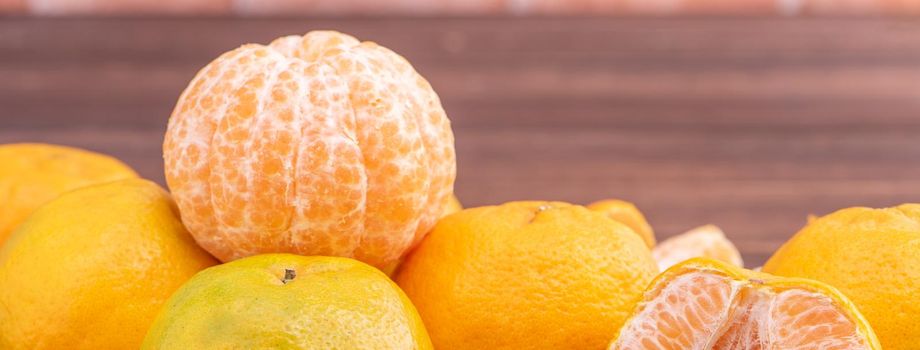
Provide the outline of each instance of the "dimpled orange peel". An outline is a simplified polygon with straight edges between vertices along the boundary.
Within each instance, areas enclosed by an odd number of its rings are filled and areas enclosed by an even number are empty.
[[[58,145],[36,143],[0,144],[0,247],[14,230],[34,211],[41,205],[57,197],[63,193],[86,186],[130,178],[136,178],[137,174],[128,166],[116,159],[105,155],[81,149]]]
[[[199,244],[224,262],[262,253],[289,253],[351,257],[381,268],[395,262],[430,230],[450,201],[456,169],[452,130],[435,92],[402,56],[372,42],[361,42],[348,35],[331,31],[314,31],[302,36],[281,37],[268,45],[248,44],[224,54],[201,70],[181,96],[169,122],[163,148],[167,181],[181,210],[182,219]]]
[[[0,251],[0,350],[63,350],[137,349],[157,314],[171,294],[199,271],[219,263],[194,242],[181,223],[175,206],[168,193],[153,182],[140,179],[127,179],[81,188],[65,193],[41,206],[17,229]]]
[[[920,261],[920,204],[909,203],[887,208],[850,207],[812,220],[774,253],[763,266],[763,271],[780,276],[814,279],[834,286],[850,298],[871,323],[881,342],[886,350],[920,350]]]
[[[352,259],[338,257],[302,256],[287,254],[262,254],[209,268],[195,275],[166,302],[147,333],[141,350],[184,350],[207,349],[247,350],[252,349],[304,350],[315,349],[367,350],[432,350],[431,342],[417,311],[399,287],[378,269]]]
[[[656,246],[656,239],[653,230],[642,213],[633,203],[627,201],[616,199],[607,199],[592,203],[586,206],[590,210],[603,213],[614,220],[624,224],[630,228],[641,237],[648,247],[650,249]]]
[[[787,350],[804,349],[843,350],[882,350],[871,327],[852,302],[834,288],[813,280],[794,278],[784,278],[742,269],[710,258],[695,258],[676,265],[659,275],[649,286],[630,319],[621,327],[618,337],[609,345],[609,350],[682,349],[743,350],[780,349]]]
[[[608,345],[618,326],[627,318],[646,286],[658,272],[649,250],[639,236],[626,226],[604,215],[581,206],[558,202],[527,201],[467,209],[443,218],[417,248],[413,250],[399,268],[395,279],[417,308],[436,348],[441,350],[462,349],[601,349]]]

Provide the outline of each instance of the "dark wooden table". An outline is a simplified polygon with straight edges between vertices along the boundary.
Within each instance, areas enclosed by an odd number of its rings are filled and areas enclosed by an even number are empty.
[[[277,36],[330,27],[384,44],[407,57],[439,92],[455,129],[459,159],[458,195],[468,207],[521,199],[553,199],[582,203],[605,197],[632,199],[644,210],[661,239],[700,224],[717,223],[739,245],[750,265],[760,264],[812,214],[824,214],[838,208],[857,205],[884,206],[920,200],[920,19],[412,19],[295,19],[273,20],[209,19],[82,19],[48,20],[0,18],[0,142],[39,141],[73,145],[113,154],[132,165],[147,177],[163,183],[160,146],[167,119],[176,98],[196,71],[216,55],[246,42],[267,42]]]

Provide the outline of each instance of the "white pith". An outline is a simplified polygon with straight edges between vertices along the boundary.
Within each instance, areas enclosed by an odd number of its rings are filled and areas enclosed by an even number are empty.
[[[869,343],[851,316],[840,310],[840,306],[831,298],[821,293],[803,289],[778,289],[766,286],[757,281],[741,281],[719,274],[696,272],[688,272],[673,278],[667,285],[653,287],[649,293],[657,293],[657,296],[641,305],[639,313],[624,325],[617,340],[610,345],[611,350],[668,349],[672,340],[687,340],[690,345],[686,350],[804,350],[809,349],[832,350],[858,350],[871,349]],[[815,306],[803,312],[787,314],[783,306],[797,298],[808,298]],[[692,329],[686,325],[700,319],[701,330],[692,334],[676,333],[668,328],[669,324],[679,324],[684,329]],[[804,324],[802,320],[820,313],[834,317],[834,322],[825,324]],[[700,291],[707,286],[717,288],[719,292],[711,300],[695,295],[694,291]],[[720,305],[716,308],[704,308],[704,304]],[[695,313],[676,311],[675,307],[679,310],[699,310]],[[805,342],[806,337],[814,339]],[[669,323],[663,320],[675,320]]]

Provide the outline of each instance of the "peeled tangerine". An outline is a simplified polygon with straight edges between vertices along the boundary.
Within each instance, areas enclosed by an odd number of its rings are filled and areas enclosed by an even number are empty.
[[[863,349],[880,350],[881,346],[870,326],[853,303],[833,287],[808,279],[784,278],[742,269],[712,259],[698,258],[678,264],[660,275],[653,281],[631,317],[620,330],[620,334],[610,346],[610,350],[665,349],[711,349],[718,350],[801,349],[852,350]]]
[[[202,69],[182,94],[171,117],[163,146],[167,181],[179,205],[184,222],[200,245],[224,262],[261,253],[281,252],[352,257],[378,267],[393,264],[429,231],[449,203],[456,171],[453,134],[439,99],[427,81],[401,56],[372,42],[361,42],[346,34],[329,31],[314,31],[302,36],[284,36],[267,45],[249,44],[224,54]]]

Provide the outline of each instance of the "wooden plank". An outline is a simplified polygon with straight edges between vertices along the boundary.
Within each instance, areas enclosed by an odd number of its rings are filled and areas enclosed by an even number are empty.
[[[40,141],[74,145],[112,154],[135,166],[142,175],[163,183],[160,145],[168,116],[178,95],[197,70],[220,53],[246,42],[266,42],[277,36],[331,27],[379,42],[406,56],[435,85],[454,124],[459,158],[458,195],[469,206],[523,199],[555,199],[583,203],[613,195],[634,201],[645,211],[661,239],[705,222],[718,224],[738,243],[749,263],[757,265],[803,224],[806,214],[823,214],[848,205],[886,206],[920,199],[920,39],[920,22],[908,19],[550,19],[387,19],[5,19],[0,22],[0,142]]]

